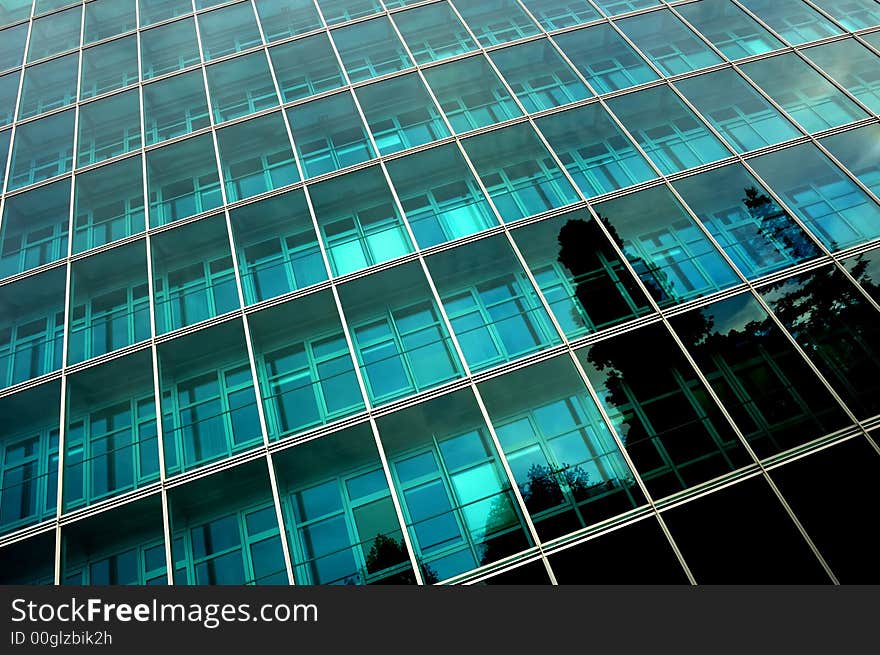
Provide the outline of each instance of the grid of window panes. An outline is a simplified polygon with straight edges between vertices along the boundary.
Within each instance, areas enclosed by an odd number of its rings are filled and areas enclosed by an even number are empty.
[[[113,584],[283,584],[879,582],[880,570],[863,514],[878,496],[880,404],[880,2],[862,0],[0,0],[0,583]]]

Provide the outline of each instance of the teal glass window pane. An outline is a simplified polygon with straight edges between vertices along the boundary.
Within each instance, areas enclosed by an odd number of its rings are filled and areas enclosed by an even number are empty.
[[[731,156],[725,147],[667,86],[659,86],[611,99],[608,104],[612,112],[616,114],[632,136],[663,173],[670,174]]]
[[[498,224],[488,203],[456,146],[450,144],[390,161],[386,166],[416,240],[421,249],[470,235]]]
[[[317,0],[317,3],[323,16],[325,22],[330,25],[362,17],[381,12],[383,8],[378,0]]]
[[[575,338],[647,314],[650,309],[646,298],[600,226],[587,211],[579,210],[513,230],[512,235],[558,323],[568,338]]]
[[[210,120],[201,71],[196,70],[143,86],[143,96],[146,145],[150,145],[204,128],[210,125]]]
[[[876,302],[880,303],[880,249],[875,248],[868,251],[852,257],[845,259],[841,262],[853,276],[859,284]]]
[[[141,241],[116,248],[76,261],[72,268],[72,287],[71,309],[69,317],[67,361],[68,365],[87,360],[150,338],[150,314],[145,241]],[[146,396],[151,401],[152,383]]]
[[[278,99],[271,76],[265,54],[262,51],[224,61],[206,68],[207,79],[211,95],[211,102],[216,122],[221,122],[256,112],[266,108],[278,105]]]
[[[816,148],[810,144],[804,144],[753,159],[750,163],[758,174],[782,199],[786,204],[830,250],[839,250],[880,237],[880,207],[851,180]]]
[[[357,88],[356,94],[375,142],[380,154],[389,154],[405,149],[415,147],[450,135],[442,120],[438,110],[418,75],[414,73]]]
[[[145,227],[143,177],[141,156],[139,155],[77,175],[74,199],[75,208],[74,221],[73,252],[77,253],[121,239],[143,231]]]
[[[0,533],[5,534],[29,525],[40,523],[56,514],[58,475],[58,451],[60,388],[59,382],[51,382],[4,398],[0,403],[0,411],[8,418],[0,443],[0,454],[3,458],[2,477],[3,481],[0,496]],[[27,546],[27,552],[6,551],[5,557],[19,556],[4,561],[4,578],[16,582],[22,581],[23,562],[37,550],[41,559],[44,553],[39,538],[16,542],[13,547]],[[53,574],[47,569],[49,574],[44,582],[52,585]],[[45,555],[54,552],[54,546],[45,550]],[[38,569],[30,569],[31,574],[37,574]],[[54,561],[54,554],[47,559]]]
[[[140,21],[141,26],[147,26],[157,22],[169,19],[192,12],[192,0],[138,0]]]
[[[652,324],[579,350],[576,354],[634,465],[652,496],[657,499],[749,464],[752,460],[663,324]]]
[[[368,160],[375,156],[351,95],[347,91],[332,96],[307,103],[287,110],[295,142],[306,176],[312,177],[343,168]]]
[[[96,163],[108,158],[117,156],[141,147],[141,135],[139,101],[137,90],[132,90],[120,94],[116,94],[100,100],[82,105],[80,109],[77,166],[83,166]]]
[[[31,4],[31,0],[11,0],[0,7],[0,25],[6,25],[21,20],[26,19],[30,16]]]
[[[675,83],[697,110],[724,138],[736,151],[742,153],[799,137],[801,133],[774,107],[739,75],[730,68],[680,80]]]
[[[442,321],[427,281],[418,263],[411,262],[348,282],[339,287],[339,295],[350,330],[357,358],[370,399],[374,406],[459,378],[462,373],[451,341]]]
[[[249,305],[324,281],[327,275],[305,197],[301,190],[296,190],[236,208],[230,212],[245,300]]]
[[[137,41],[136,36],[129,36],[85,49],[82,54],[82,76],[80,94],[80,99],[85,99],[138,82]]]
[[[350,80],[355,82],[402,70],[413,65],[406,53],[404,48],[387,17],[382,17],[333,30],[332,36]]]
[[[9,198],[5,201],[0,236],[0,277],[15,275],[60,259],[66,256],[68,244],[68,229],[70,214],[70,181],[66,179]]]
[[[35,0],[34,15],[38,16],[51,11],[62,8],[68,5],[76,4],[79,0]]]
[[[14,119],[15,105],[18,96],[20,76],[20,70],[15,72],[0,76],[0,127],[12,123]],[[5,173],[5,169],[1,172]]]
[[[675,10],[729,58],[734,59],[760,54],[783,47],[783,43],[757,22],[729,0],[703,0],[698,2],[675,6]]]
[[[595,103],[546,116],[538,120],[537,125],[581,191],[588,197],[600,195],[652,179],[656,176],[648,163],[638,152],[633,144],[613,122],[604,109],[599,104]]]
[[[429,256],[425,260],[466,361],[471,371],[477,371],[517,359],[560,342],[549,316],[504,235],[496,235]]]
[[[455,0],[454,4],[476,37],[484,47],[503,43],[520,38],[538,34],[540,30],[528,15],[515,0],[499,0],[489,3],[478,0]]]
[[[675,188],[744,275],[753,279],[822,255],[821,251],[785,211],[769,196],[764,188],[738,163],[673,182]]]
[[[697,224],[685,211],[666,187],[657,187],[595,205],[596,212],[611,231],[627,259],[659,306],[666,306],[718,291],[738,283],[739,279]]]
[[[24,55],[25,45],[28,26],[27,23],[7,28],[0,31],[0,70],[6,70],[21,66]],[[3,14],[3,10],[0,8],[0,22],[2,22]]]
[[[530,545],[523,519],[517,510],[511,488],[471,390],[463,390],[379,419],[377,424],[401,502],[402,510],[426,583],[431,584],[512,554]]]
[[[248,449],[263,443],[251,368],[249,364],[242,323],[235,319],[161,344],[157,349],[159,365],[164,448],[166,469],[172,474],[191,469]],[[249,506],[269,504],[267,468],[262,462],[249,469],[247,465],[227,471],[229,478],[210,478],[211,490],[192,491],[193,495],[185,504],[190,511],[212,497],[216,499],[201,509],[216,516],[218,511],[228,512],[240,502]],[[215,549],[225,553],[222,543],[233,544],[222,535],[215,534],[213,543],[204,544],[206,550]],[[180,520],[174,505],[181,500],[169,494],[172,522]],[[217,503],[216,494],[221,488],[232,495],[221,504]],[[247,533],[243,525],[231,531],[235,538]],[[200,555],[199,540],[194,538],[194,550]],[[180,492],[187,487],[178,487],[175,491]]]
[[[814,4],[827,12],[847,29],[853,31],[870,27],[880,24],[880,7],[870,0],[813,0]]]
[[[228,201],[232,202],[272,190],[299,181],[296,165],[281,113],[273,113],[219,130],[217,136]]]
[[[443,59],[476,49],[476,45],[446,0],[403,12],[395,13],[394,20],[417,64],[422,64]]]
[[[253,11],[251,3],[246,2],[231,5],[218,10],[199,14],[197,17],[204,57],[208,60],[247,49],[261,44],[260,34]]]
[[[870,109],[876,113],[880,111],[880,75],[878,71],[880,59],[868,49],[853,39],[847,39],[804,50],[804,54],[838,82]]]
[[[880,367],[880,330],[876,309],[837,267],[827,266],[760,289],[760,293],[770,308],[806,352],[815,365],[838,392],[848,407],[860,419],[875,415],[880,411],[880,383],[877,378]]]
[[[866,113],[851,100],[794,53],[777,56],[743,65],[741,69],[802,126],[808,131],[814,132],[848,123],[866,117]]]
[[[85,4],[84,45],[134,30],[136,26],[136,0],[97,0]]]
[[[48,61],[25,69],[22,93],[19,109],[19,119],[28,118],[55,109],[69,105],[76,100],[76,94],[79,57],[75,52],[66,56]]]
[[[7,190],[15,189],[71,171],[73,156],[74,110],[69,110],[20,125],[17,129],[13,146],[11,165],[7,182]]]
[[[659,0],[592,0],[607,16],[613,16],[648,7],[659,5]]]
[[[585,85],[578,79],[575,73],[546,39],[523,44],[493,51],[490,56],[528,113],[536,112],[587,98],[592,95]]]
[[[310,31],[322,27],[314,2],[310,0],[255,0],[256,8],[265,38],[269,42]]]
[[[876,195],[880,195],[880,159],[878,155],[880,151],[880,125],[869,125],[825,138],[821,140],[822,145],[855,176]]]
[[[0,321],[0,387],[6,387],[30,380],[59,369],[61,365],[61,344],[64,319],[63,312],[64,301],[61,297],[64,274],[57,268],[3,287],[0,296],[0,306],[3,310],[3,317]]]
[[[152,246],[156,323],[157,333],[163,333],[202,321],[238,308],[239,304],[234,274],[233,262],[230,252],[224,217],[220,215],[163,232],[154,239]]]
[[[386,181],[379,167],[374,166],[319,183],[310,187],[310,194],[316,217],[334,275],[342,275],[413,252],[413,248]]]
[[[625,512],[646,502],[619,448],[569,357],[557,357],[479,384],[479,389],[520,492],[540,537],[550,539]]]
[[[0,132],[0,179],[5,180],[6,164],[8,154],[11,135],[11,130]]]
[[[550,31],[584,23],[601,18],[600,14],[585,0],[526,0],[522,3],[546,31]]]
[[[272,64],[284,102],[289,102],[334,89],[343,85],[343,75],[326,33],[321,33],[276,46],[269,49]]]
[[[842,33],[839,29],[813,9],[800,0],[742,0],[742,5],[751,11],[768,25],[772,29],[790,43],[796,45]]]
[[[197,137],[147,152],[147,174],[149,194],[150,226],[156,226],[213,209],[221,205],[222,200],[213,143],[210,134]]]
[[[538,136],[528,124],[524,123],[490,132],[465,140],[464,146],[504,222],[510,222],[578,201],[577,194],[540,140]]]
[[[279,439],[364,410],[364,403],[357,380],[351,355],[346,342],[335,303],[328,290],[252,314],[249,319],[270,437]]]
[[[610,25],[601,24],[590,27],[557,35],[554,40],[587,80],[597,93],[606,93],[626,88],[657,79],[657,75],[648,65]]]
[[[670,322],[758,456],[763,458],[802,444],[845,427],[850,421],[826,389],[752,295],[747,293],[724,300],[686,314],[671,318]]]
[[[617,22],[620,28],[651,61],[666,75],[674,75],[721,63],[721,59],[707,46],[670,11],[664,10],[621,20]]]
[[[30,62],[78,47],[80,43],[80,37],[82,17],[82,6],[78,6],[33,20],[31,31],[27,60]]]
[[[225,4],[229,0],[195,0],[195,6],[196,10],[210,8],[221,4]]]
[[[194,21],[192,18],[188,18],[141,32],[142,77],[146,80],[156,76],[182,69],[199,62],[200,59]]]
[[[483,56],[476,56],[425,69],[424,75],[443,111],[455,131],[460,133],[486,126],[522,115],[514,100]]]

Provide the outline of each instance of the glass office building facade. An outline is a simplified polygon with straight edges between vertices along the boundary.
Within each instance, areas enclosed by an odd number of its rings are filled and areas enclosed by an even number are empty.
[[[865,0],[0,0],[0,582],[58,584],[877,583],[880,573],[870,517],[880,486],[880,2]]]

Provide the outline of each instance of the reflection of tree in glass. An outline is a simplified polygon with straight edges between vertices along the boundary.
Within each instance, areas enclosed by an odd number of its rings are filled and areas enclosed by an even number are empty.
[[[366,556],[366,568],[368,573],[373,573],[402,565],[409,560],[407,549],[403,539],[398,540],[384,534],[377,534],[369,551]],[[411,570],[407,569],[406,571],[390,575],[381,579],[381,584],[415,584],[415,579]],[[427,585],[438,581],[437,576],[429,566],[423,564],[423,577]]]
[[[797,262],[820,254],[815,244],[797,224],[768,196],[755,186],[744,188],[745,197],[741,200],[765,237],[774,243],[781,244],[786,252]]]

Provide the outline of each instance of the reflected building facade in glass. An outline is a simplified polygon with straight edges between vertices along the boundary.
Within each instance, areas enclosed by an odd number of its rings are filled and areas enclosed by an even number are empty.
[[[880,494],[880,2],[866,0],[0,0],[0,582],[58,584],[877,583],[880,571],[866,512]]]

